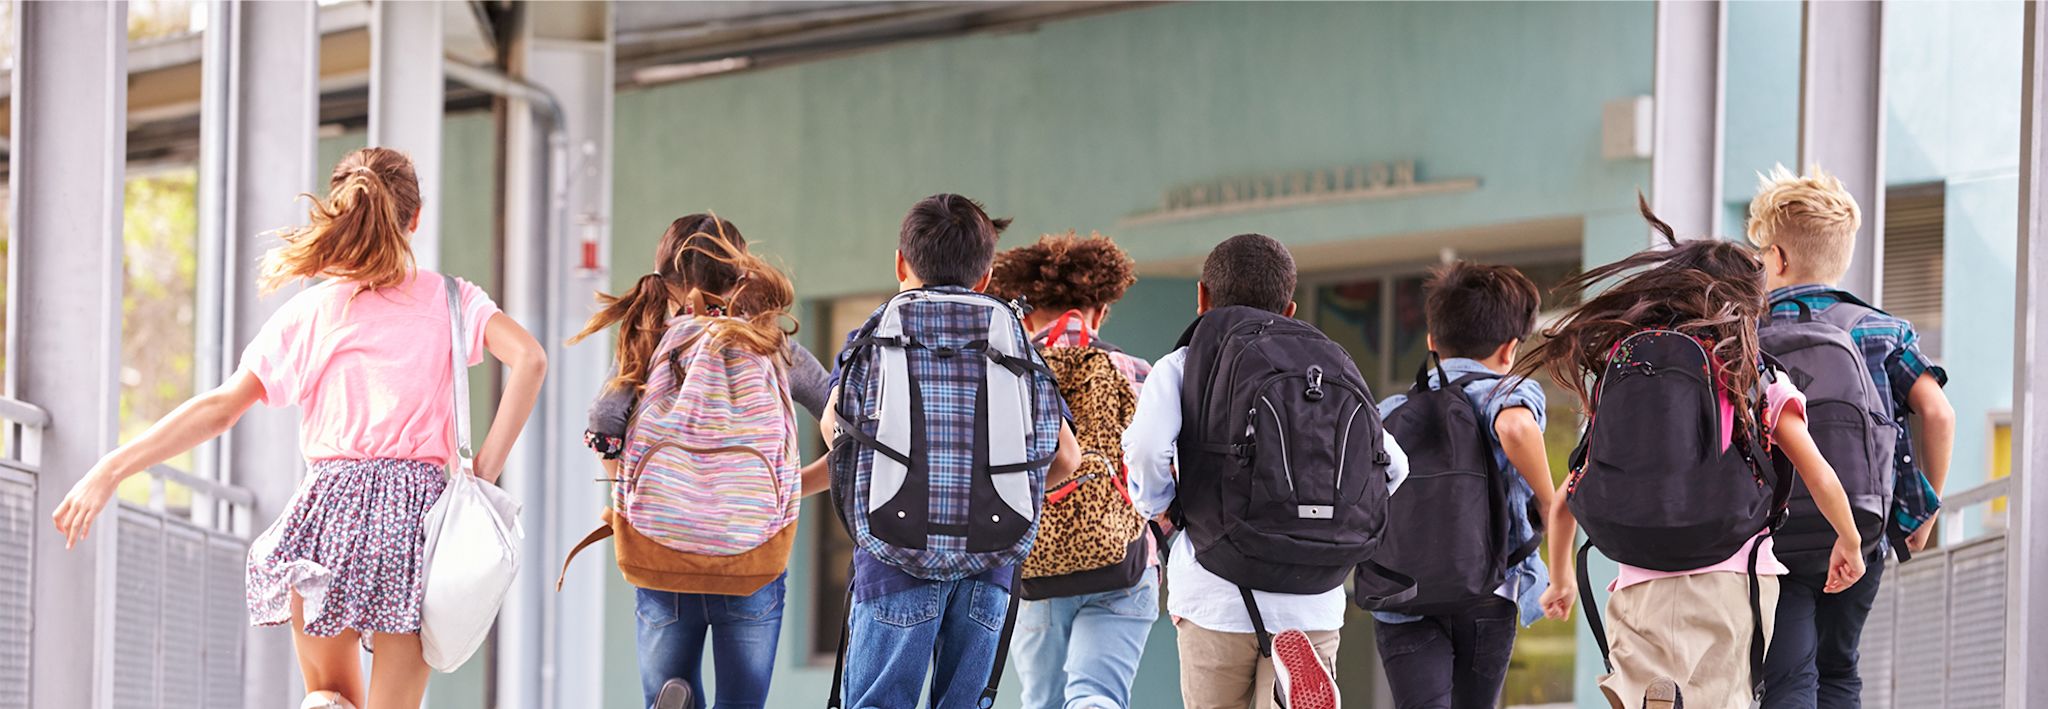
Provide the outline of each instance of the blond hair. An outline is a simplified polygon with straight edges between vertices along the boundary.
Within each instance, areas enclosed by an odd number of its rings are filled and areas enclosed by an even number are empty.
[[[355,282],[359,293],[397,285],[409,276],[416,265],[410,242],[410,228],[423,203],[412,161],[402,153],[388,148],[372,147],[353,151],[337,163],[330,177],[330,192],[325,200],[302,194],[312,201],[308,224],[282,233],[284,244],[265,255],[260,278],[265,293],[297,280],[326,277]]]
[[[1843,183],[1816,164],[1809,166],[1807,176],[1795,175],[1780,163],[1766,173],[1759,173],[1759,189],[1751,204],[1747,232],[1749,240],[1759,247],[1780,247],[1784,252],[1789,274],[1800,280],[1834,283],[1847,271],[1855,245],[1855,235],[1861,224],[1860,208]]]

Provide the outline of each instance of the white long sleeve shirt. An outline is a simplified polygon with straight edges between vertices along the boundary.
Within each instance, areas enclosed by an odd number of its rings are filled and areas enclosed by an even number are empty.
[[[1182,347],[1157,361],[1141,392],[1137,411],[1123,438],[1131,495],[1136,510],[1150,519],[1166,510],[1176,494],[1177,442],[1182,426],[1181,396],[1187,350]],[[1249,633],[1254,631],[1237,586],[1200,566],[1186,532],[1177,533],[1167,564],[1168,614],[1216,632]],[[1267,628],[1275,633],[1287,629],[1310,631],[1340,630],[1344,622],[1346,599],[1343,585],[1320,594],[1290,594],[1253,591]],[[1382,435],[1390,462],[1387,468],[1390,495],[1407,476],[1407,457],[1392,437]]]

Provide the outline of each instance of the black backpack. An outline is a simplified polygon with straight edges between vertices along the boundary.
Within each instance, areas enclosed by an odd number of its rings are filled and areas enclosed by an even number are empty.
[[[1497,465],[1490,422],[1483,419],[1483,409],[1466,394],[1468,384],[1500,378],[1492,373],[1470,373],[1453,380],[1440,366],[1425,360],[1405,401],[1385,416],[1384,425],[1408,457],[1408,474],[1388,509],[1388,532],[1373,561],[1414,580],[1416,594],[1405,602],[1365,601],[1397,594],[1400,589],[1366,568],[1355,575],[1356,598],[1365,609],[1413,615],[1439,615],[1462,611],[1493,596],[1506,579],[1508,571],[1534,553],[1541,543],[1541,515],[1530,517],[1538,532],[1516,546],[1508,492],[1512,483]],[[1437,371],[1436,388],[1428,381],[1431,370]]]
[[[1182,399],[1183,423],[1178,441],[1179,481],[1172,513],[1189,535],[1201,566],[1240,587],[1263,652],[1270,655],[1270,640],[1250,591],[1313,595],[1339,587],[1353,568],[1368,561],[1381,543],[1387,509],[1386,453],[1375,401],[1347,351],[1304,322],[1252,307],[1230,306],[1209,311],[1193,323],[1176,346],[1187,348]]]
[[[1896,473],[1893,458],[1899,432],[1850,332],[1861,319],[1877,311],[1848,294],[1835,291],[1842,302],[1817,313],[1798,299],[1779,301],[1795,304],[1799,314],[1796,320],[1773,320],[1760,329],[1762,349],[1786,370],[1792,381],[1807,397],[1806,415],[1815,444],[1838,476],[1851,505],[1866,556],[1882,546]],[[1836,535],[1801,482],[1794,477],[1788,517],[1774,536],[1777,557],[1795,573],[1825,573]],[[1794,476],[1790,462],[1780,456],[1775,462],[1785,476]]]
[[[1594,385],[1595,412],[1572,458],[1568,505],[1589,538],[1577,554],[1579,589],[1589,625],[1610,671],[1609,647],[1586,569],[1586,548],[1595,547],[1619,563],[1660,571],[1686,571],[1726,561],[1760,532],[1775,528],[1783,519],[1792,480],[1769,464],[1760,429],[1735,432],[1733,444],[1724,452],[1715,378],[1707,345],[1676,331],[1651,329],[1626,337],[1614,350]],[[1759,543],[1749,554],[1750,598],[1754,622],[1750,657],[1753,682],[1760,688],[1765,643],[1756,566]],[[1758,403],[1760,392],[1750,392],[1746,406]]]

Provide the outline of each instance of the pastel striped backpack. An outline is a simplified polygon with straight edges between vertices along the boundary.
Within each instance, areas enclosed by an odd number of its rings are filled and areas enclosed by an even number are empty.
[[[612,499],[604,514],[606,525],[590,534],[569,556],[606,537],[613,537],[621,571],[636,587],[686,593],[750,595],[787,569],[801,494],[796,426],[782,365],[771,356],[719,345],[717,333],[722,317],[685,315],[672,320],[651,361],[646,382],[628,428],[618,479],[612,481]]]

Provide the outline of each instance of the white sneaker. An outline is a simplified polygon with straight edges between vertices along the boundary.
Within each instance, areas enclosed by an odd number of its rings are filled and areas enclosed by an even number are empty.
[[[1273,637],[1273,661],[1275,673],[1275,695],[1283,709],[1338,709],[1340,705],[1340,694],[1329,669],[1306,634],[1299,630],[1287,630]]]
[[[326,690],[320,690],[308,694],[302,702],[300,709],[356,709],[354,705],[348,701],[337,692]]]

